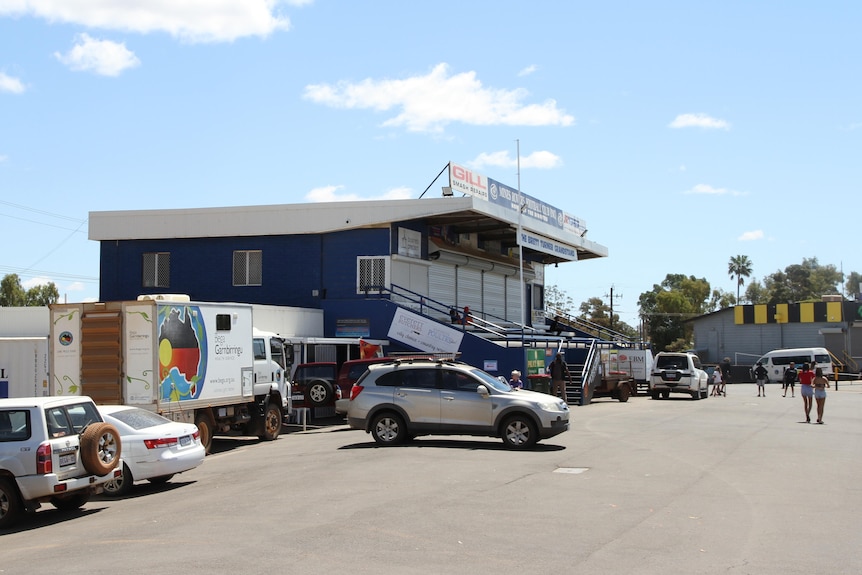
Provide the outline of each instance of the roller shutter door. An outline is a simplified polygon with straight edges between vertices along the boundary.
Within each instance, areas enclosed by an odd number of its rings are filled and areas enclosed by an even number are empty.
[[[457,287],[456,280],[456,266],[439,263],[435,263],[429,269],[429,298],[447,306],[455,306],[462,309],[463,305],[458,298],[456,291]]]
[[[491,272],[485,272],[483,276],[483,288],[484,304],[483,311],[492,316],[491,321],[498,320],[506,320],[505,279],[503,275]]]

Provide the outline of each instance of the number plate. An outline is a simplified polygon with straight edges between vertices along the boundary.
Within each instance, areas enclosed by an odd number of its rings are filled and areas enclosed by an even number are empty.
[[[304,400],[304,395],[300,394],[293,394],[291,397],[293,401],[300,401]]]
[[[181,436],[179,440],[180,446],[184,446],[183,447],[187,446],[191,444],[191,438],[188,436]]]
[[[77,460],[76,453],[72,453],[59,455],[59,464],[61,467],[73,465],[75,464]]]

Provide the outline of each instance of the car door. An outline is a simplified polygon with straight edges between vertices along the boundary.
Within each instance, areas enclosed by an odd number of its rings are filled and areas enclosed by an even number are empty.
[[[490,396],[483,397],[476,390],[483,383],[469,374],[462,371],[443,369],[441,375],[442,382],[441,399],[441,427],[445,430],[488,428],[493,424],[492,401]]]
[[[441,403],[440,392],[438,381],[438,370],[434,368],[412,368],[399,371],[400,377],[400,386],[395,390],[394,397],[396,405],[402,408],[407,415],[412,426],[426,430],[434,430],[439,427]]]
[[[61,480],[86,474],[81,457],[78,432],[76,428],[80,429],[84,424],[75,425],[67,408],[72,406],[56,406],[45,409],[45,418],[48,441],[51,445],[51,454],[53,471]],[[78,409],[76,415],[82,410]]]

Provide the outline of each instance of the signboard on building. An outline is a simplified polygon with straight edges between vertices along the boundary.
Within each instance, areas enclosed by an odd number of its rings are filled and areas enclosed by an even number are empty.
[[[459,192],[478,197],[493,204],[517,211],[523,208],[523,216],[530,220],[540,222],[574,234],[582,235],[586,230],[586,222],[536,198],[520,192],[513,188],[468,168],[450,162],[450,186],[454,192]]]
[[[463,336],[463,332],[402,308],[397,308],[388,332],[388,338],[398,341],[423,352],[447,354],[454,354],[459,350]]]

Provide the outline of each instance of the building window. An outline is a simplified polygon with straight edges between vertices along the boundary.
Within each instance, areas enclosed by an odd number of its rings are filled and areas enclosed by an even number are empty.
[[[357,258],[357,293],[366,293],[370,291],[378,291],[389,286],[389,258],[376,256],[361,256]]]
[[[258,286],[262,285],[262,250],[236,250],[233,255],[233,286]]]
[[[166,288],[170,287],[170,253],[164,252],[143,253],[143,264],[142,281],[143,287],[150,288]]]

